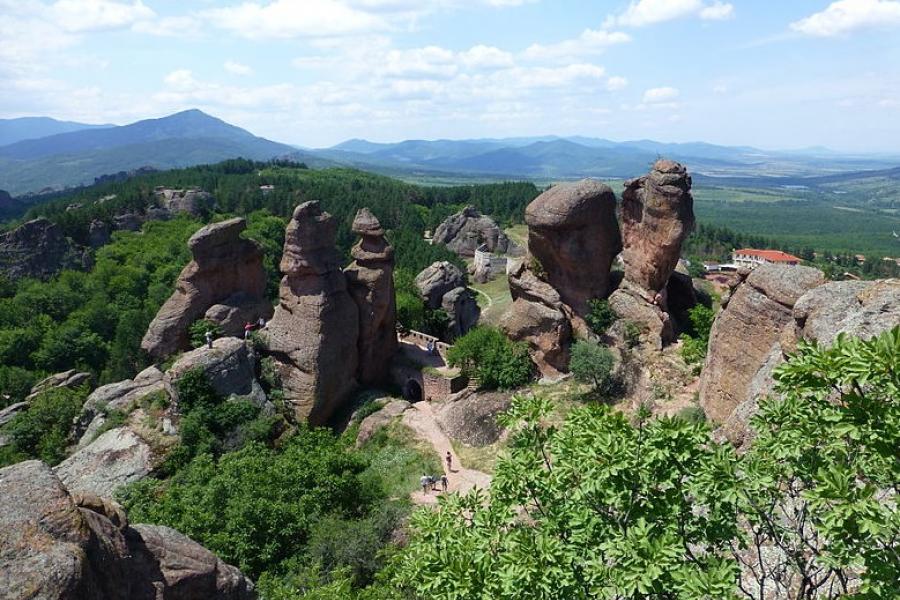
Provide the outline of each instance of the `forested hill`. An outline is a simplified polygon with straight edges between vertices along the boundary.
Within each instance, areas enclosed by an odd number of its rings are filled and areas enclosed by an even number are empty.
[[[157,310],[172,292],[174,281],[189,257],[186,241],[205,222],[239,214],[248,218],[246,236],[258,241],[263,247],[271,297],[276,296],[285,224],[297,204],[316,199],[339,220],[338,244],[349,260],[349,249],[357,240],[350,227],[357,210],[367,205],[380,220],[396,250],[397,310],[422,305],[412,294],[413,275],[436,260],[460,260],[443,247],[426,244],[422,234],[465,205],[472,204],[506,224],[521,222],[525,207],[540,191],[531,183],[507,183],[438,188],[415,186],[380,176],[347,169],[312,170],[289,164],[276,165],[234,160],[216,165],[145,174],[122,182],[110,182],[63,194],[30,210],[24,219],[45,216],[60,226],[67,237],[80,246],[89,247],[90,223],[100,221],[115,230],[115,217],[126,213],[145,217],[160,202],[153,190],[158,186],[178,188],[196,186],[214,194],[215,209],[198,214],[145,222],[142,232],[114,231],[111,242],[88,253],[93,266],[89,271],[64,271],[46,282],[24,279],[12,282],[0,277],[0,408],[24,398],[33,383],[48,374],[74,368],[93,373],[101,384],[132,377],[150,362],[139,350],[140,340]]]

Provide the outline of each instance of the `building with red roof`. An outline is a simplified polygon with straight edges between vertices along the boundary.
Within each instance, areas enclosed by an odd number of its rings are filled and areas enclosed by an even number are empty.
[[[800,263],[801,259],[793,255],[777,250],[765,250],[745,248],[733,251],[732,260],[735,265],[748,267],[752,269],[763,264],[779,264],[796,265]]]

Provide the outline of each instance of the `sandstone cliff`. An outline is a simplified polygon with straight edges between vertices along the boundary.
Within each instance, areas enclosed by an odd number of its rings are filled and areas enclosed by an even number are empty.
[[[176,283],[176,290],[159,311],[144,336],[141,347],[155,358],[161,359],[189,347],[189,327],[196,320],[221,314],[224,320],[220,324],[228,336],[242,333],[245,321],[255,322],[259,317],[267,318],[271,313],[271,305],[265,297],[265,276],[262,250],[256,242],[239,237],[247,223],[241,217],[203,227],[191,237],[188,244],[194,258],[182,271]],[[216,305],[225,305],[226,309],[210,314],[206,312]],[[233,313],[226,307],[236,307]]]
[[[359,311],[347,289],[347,280],[340,266],[340,256],[335,246],[336,220],[315,202],[307,202],[297,207],[287,228],[281,267],[284,274],[279,291],[279,303],[267,328],[267,341],[270,352],[277,362],[287,402],[292,408],[294,420],[323,425],[347,399],[355,387],[358,365]]]

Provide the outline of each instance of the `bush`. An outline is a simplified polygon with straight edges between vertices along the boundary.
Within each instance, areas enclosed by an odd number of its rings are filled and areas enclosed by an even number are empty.
[[[612,373],[615,361],[612,352],[607,348],[593,342],[581,340],[575,343],[572,348],[570,364],[570,369],[576,379],[582,382],[591,384],[597,393],[607,393],[611,390],[613,382]]]
[[[512,342],[496,327],[478,326],[457,340],[447,354],[448,363],[452,366],[460,368],[464,375],[478,379],[480,386],[486,389],[513,389],[526,384],[533,378],[533,367],[526,344]]]
[[[588,325],[595,334],[599,335],[603,335],[618,318],[611,308],[608,301],[604,299],[596,299],[589,302],[589,312],[585,319]]]
[[[682,335],[681,357],[690,365],[699,365],[706,359],[710,333],[715,317],[715,312],[710,308],[699,304],[690,309],[689,313],[692,334]]]
[[[704,423],[706,422],[706,415],[704,410],[700,406],[692,405],[679,410],[676,416],[681,419],[689,423],[695,424]]]
[[[207,344],[206,337],[206,332],[211,332],[214,340],[223,336],[223,332],[220,326],[215,322],[205,319],[199,319],[190,326],[189,331],[190,343],[193,348],[199,348]]]
[[[61,462],[66,456],[72,422],[79,413],[88,393],[87,386],[75,390],[60,388],[48,390],[33,400],[26,410],[16,415],[3,430],[9,437],[12,452],[24,458],[37,458],[52,466]]]

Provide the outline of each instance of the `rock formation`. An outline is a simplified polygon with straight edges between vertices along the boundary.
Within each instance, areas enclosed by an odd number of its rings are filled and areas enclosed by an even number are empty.
[[[735,337],[727,340],[718,337],[711,341],[708,362],[721,369],[722,358],[734,355],[738,348],[749,348],[754,352],[731,366],[730,376],[735,370],[740,382],[750,379],[744,387],[722,389],[704,373],[701,390],[701,403],[717,422],[723,422],[722,434],[735,445],[746,445],[752,438],[749,421],[758,408],[759,401],[774,392],[773,371],[802,340],[829,346],[842,333],[856,337],[870,338],[900,325],[900,280],[830,282],[810,289],[793,302],[789,315],[766,352],[760,341],[759,325],[750,321],[747,328],[735,331]],[[725,319],[723,325],[747,313],[747,298],[753,293],[746,287],[751,284],[752,275],[739,286],[720,319]],[[723,397],[739,401],[729,414],[721,416],[729,405],[722,402]],[[781,267],[787,276],[800,267]],[[718,320],[712,331],[720,331]],[[779,301],[792,298],[781,294]]]
[[[198,188],[182,189],[175,189],[159,188],[155,190],[155,195],[160,207],[173,214],[184,212],[194,216],[201,216],[213,208],[215,203],[213,196],[207,192]]]
[[[129,525],[125,513],[113,502],[90,494],[70,493],[49,467],[37,461],[26,461],[0,470],[0,529],[3,533],[0,543],[0,579],[5,597],[50,600],[139,600],[174,599],[251,600],[256,597],[253,584],[234,567],[224,563],[208,550],[176,531],[166,527],[149,525]]]
[[[480,312],[474,292],[466,287],[466,276],[459,268],[447,261],[434,263],[419,273],[415,279],[415,284],[421,297],[427,308],[432,310],[443,309],[451,319],[446,336],[452,338],[461,336],[477,325],[480,318]]]
[[[109,227],[105,221],[95,219],[90,224],[88,242],[91,248],[97,249],[109,243],[111,238]]]
[[[65,269],[79,269],[84,267],[84,253],[69,241],[58,226],[45,218],[41,217],[27,222],[16,229],[0,235],[0,273],[13,280],[25,277],[46,279]]]
[[[191,237],[188,244],[194,258],[182,271],[176,284],[176,291],[160,309],[144,337],[141,347],[155,358],[160,359],[189,347],[189,327],[195,321],[204,317],[209,309],[215,305],[241,306],[241,318],[256,317],[246,320],[253,322],[260,317],[267,318],[271,313],[271,306],[265,297],[266,279],[262,261],[262,250],[256,242],[239,237],[247,223],[241,217],[203,227]],[[225,321],[226,328],[234,329],[234,322]]]
[[[394,261],[394,251],[384,238],[384,231],[376,217],[366,207],[358,211],[351,230],[362,238],[350,251],[354,262],[345,269],[349,293],[357,306],[359,317],[359,334],[358,347],[359,363],[358,378],[362,385],[373,385],[383,382],[389,375],[390,363],[398,348],[396,325],[396,305],[393,275]]]
[[[54,472],[69,489],[109,497],[113,497],[116,492],[127,484],[144,478],[151,474],[159,457],[155,455],[149,444],[128,427],[119,427],[104,432],[93,441],[74,453],[54,468]]]
[[[550,285],[536,276],[524,263],[520,263],[509,275],[509,285],[513,301],[511,308],[501,317],[500,328],[512,339],[518,341],[526,341],[530,347],[532,359],[542,376],[555,380],[568,371],[569,357],[569,347],[573,338],[573,329],[570,321],[571,309],[564,305],[558,292]]]
[[[32,387],[26,400],[30,401],[39,395],[49,390],[62,388],[69,389],[75,389],[83,385],[90,385],[92,378],[92,374],[71,369],[67,371],[61,372],[47,377],[36,384]]]
[[[287,402],[292,406],[294,419],[318,425],[324,424],[349,396],[355,387],[358,364],[359,310],[347,290],[347,281],[340,267],[340,255],[335,247],[336,221],[315,202],[307,202],[297,207],[287,228],[281,267],[284,276],[280,285],[279,303],[267,328],[268,349],[277,362]]]
[[[702,373],[699,390],[701,403],[709,419],[717,423],[725,422],[739,404],[748,398],[752,382],[763,368],[771,372],[774,367],[770,358],[784,331],[793,321],[792,311],[797,302],[806,292],[824,283],[824,275],[816,269],[799,266],[763,265],[754,270],[734,291],[726,307],[718,316],[711,330],[708,354]]]
[[[611,307],[620,317],[641,325],[647,334],[645,338],[652,341],[659,347],[674,340],[675,330],[668,306],[668,283],[680,257],[682,244],[694,227],[693,200],[691,193],[691,178],[684,166],[676,162],[664,159],[656,162],[648,175],[626,182],[623,197],[622,222],[624,245],[622,256],[624,263],[624,281],[609,299]],[[678,298],[678,304],[683,303],[684,298]]]
[[[433,310],[441,308],[444,295],[453,290],[462,287],[466,287],[466,277],[462,270],[446,260],[434,263],[419,273],[415,279],[415,284],[420,296],[428,308]]]
[[[201,370],[215,392],[224,398],[232,396],[251,396],[256,404],[262,406],[266,400],[264,392],[255,377],[256,360],[244,340],[233,337],[225,337],[214,340],[212,349],[204,346],[182,355],[165,373],[165,380],[174,384],[188,371]]]
[[[490,217],[481,215],[474,206],[467,206],[460,212],[450,216],[434,232],[433,242],[445,246],[453,252],[461,256],[472,257],[480,244],[485,244],[490,252],[505,254],[510,249],[510,241],[504,232]]]
[[[105,385],[98,388],[90,394],[83,405],[81,413],[74,424],[73,431],[75,438],[82,438],[77,447],[83,447],[93,440],[95,432],[99,430],[106,421],[106,414],[113,411],[127,413],[137,403],[144,398],[152,394],[162,394],[169,395],[169,386],[162,373],[158,368],[151,366],[138,374],[135,378]]]
[[[528,240],[529,257],[526,262],[531,270],[557,290],[562,300],[578,314],[586,314],[589,300],[604,297],[609,293],[611,265],[622,248],[620,234],[615,214],[617,199],[609,187],[594,180],[587,180],[557,185],[537,197],[525,210],[525,219],[529,229]]]

